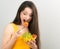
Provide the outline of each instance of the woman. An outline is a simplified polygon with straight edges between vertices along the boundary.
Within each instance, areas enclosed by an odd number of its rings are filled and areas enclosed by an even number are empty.
[[[18,10],[15,18],[13,22],[9,23],[6,27],[4,31],[4,33],[2,41],[2,49],[39,49],[39,43],[40,45],[39,40],[39,34],[38,21],[38,17],[36,8],[34,4],[30,1],[26,1],[22,3]],[[37,35],[36,41],[35,39],[33,42],[33,40],[26,42],[23,41],[21,37],[26,31],[31,33],[32,35],[33,33]],[[26,27],[24,26],[24,22],[28,22],[29,25]]]

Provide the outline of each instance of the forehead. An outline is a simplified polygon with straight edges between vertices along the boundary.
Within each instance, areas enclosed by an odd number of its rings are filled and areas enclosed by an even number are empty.
[[[25,12],[32,13],[32,9],[28,7],[26,7],[23,11]]]

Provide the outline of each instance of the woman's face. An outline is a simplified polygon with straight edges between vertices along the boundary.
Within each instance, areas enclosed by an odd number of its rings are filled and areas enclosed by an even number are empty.
[[[20,17],[22,23],[23,25],[25,21],[28,22],[30,22],[32,18],[31,14],[32,16],[32,9],[28,7],[26,7],[22,12],[21,10]]]

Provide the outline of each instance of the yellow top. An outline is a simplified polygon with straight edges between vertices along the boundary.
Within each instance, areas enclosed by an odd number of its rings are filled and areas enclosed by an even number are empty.
[[[21,36],[19,37],[18,37],[12,49],[30,49],[29,45],[27,45],[24,41]],[[12,25],[14,29],[14,33],[18,30],[18,26],[17,28],[16,24],[12,23]]]

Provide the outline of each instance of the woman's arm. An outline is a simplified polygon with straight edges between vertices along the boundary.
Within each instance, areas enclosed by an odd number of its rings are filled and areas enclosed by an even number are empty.
[[[4,32],[2,40],[2,49],[11,49],[15,42],[17,38],[18,37],[14,34],[13,33],[14,31],[12,26],[10,25],[12,24],[8,24],[4,31]],[[11,37],[12,35],[12,39]]]
[[[21,29],[22,30],[17,30],[15,34],[14,31],[14,30],[12,25],[11,24],[7,25],[7,27],[5,29],[2,41],[2,49],[12,49],[13,46],[16,40],[19,36],[23,34],[27,31],[28,31],[27,28]],[[12,36],[12,37],[11,38],[11,36]]]

